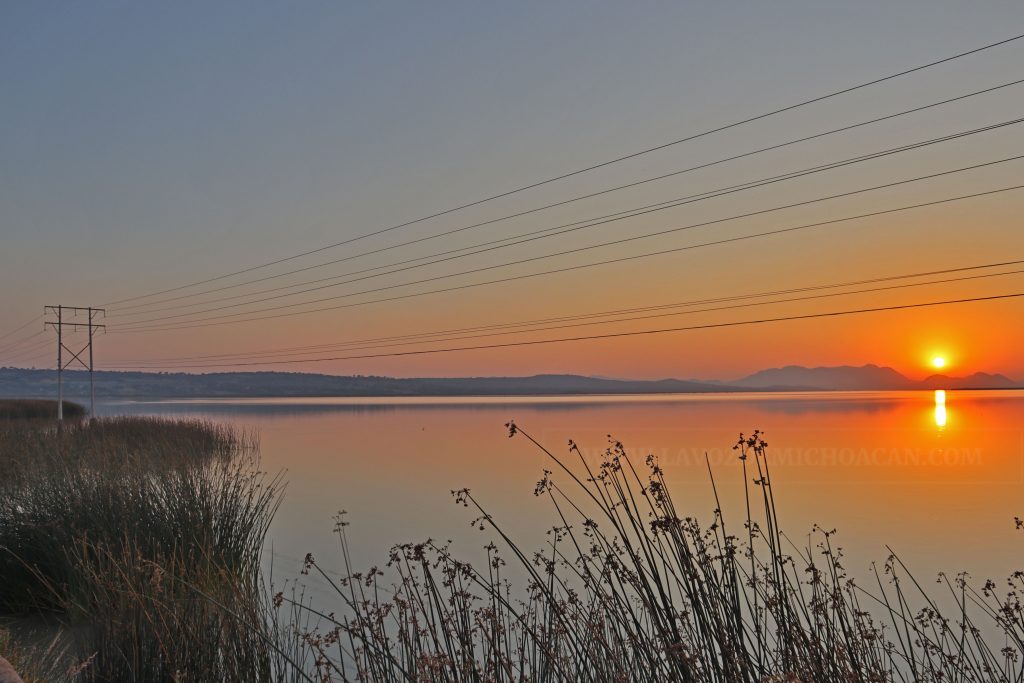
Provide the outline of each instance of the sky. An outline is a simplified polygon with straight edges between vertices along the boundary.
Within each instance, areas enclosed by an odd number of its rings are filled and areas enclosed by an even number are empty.
[[[1023,299],[531,346],[317,362],[310,359],[705,325],[1024,292],[1021,273],[831,297],[615,322],[591,317],[591,324],[494,336],[476,328],[899,276],[1024,259],[1024,191],[1020,190],[760,237],[753,234],[1024,184],[1024,165],[1024,122],[563,234],[424,265],[434,255],[735,186],[1011,121],[1024,115],[1024,84],[511,219],[495,219],[1022,79],[1024,40],[424,221],[431,215],[1024,33],[1024,5],[1018,2],[700,3],[568,2],[274,3],[3,3],[0,18],[0,365],[51,366],[56,346],[38,318],[47,304],[105,307],[107,330],[96,343],[97,368],[258,369],[408,376],[512,375],[565,372],[615,377],[729,379],[775,365],[883,364],[917,378],[932,373],[931,358],[943,355],[950,375],[989,370],[1024,379]],[[729,217],[995,161],[1000,163],[734,220]],[[222,276],[341,242],[339,246],[231,277]],[[1024,269],[1019,265],[916,279],[922,281]],[[470,328],[429,342],[395,337]],[[604,247],[608,242],[702,223],[709,224]],[[304,347],[375,339],[340,351]]]

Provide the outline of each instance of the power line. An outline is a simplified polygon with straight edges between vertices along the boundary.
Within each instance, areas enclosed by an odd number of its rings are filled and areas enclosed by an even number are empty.
[[[308,359],[226,363],[218,367],[233,367],[263,365],[277,365],[318,362],[373,359],[387,357],[397,357],[507,348],[640,336],[771,323],[825,318],[970,303],[1006,300],[1024,297],[1024,292],[925,302],[879,307],[852,309],[737,321],[644,330],[619,332],[539,340],[529,340],[423,350],[417,350]]]
[[[34,323],[41,320],[43,316],[40,315],[33,318],[24,324],[5,333],[0,335],[0,340],[4,339],[20,331]]]
[[[32,340],[40,336],[43,333],[41,332],[30,337],[27,337],[17,343],[3,349],[0,353],[0,355],[9,354],[19,354],[27,348],[32,345]]]
[[[36,356],[27,358],[20,360],[11,362],[7,367],[18,369],[45,369],[43,368],[37,368],[36,365],[43,365],[43,362],[47,354],[37,354]]]
[[[38,357],[41,357],[50,353],[50,344],[46,342],[21,349],[11,355],[5,357],[4,363],[24,362],[28,360],[34,360]]]
[[[1002,159],[860,189],[729,217],[620,239],[484,267],[407,282],[303,302],[298,302],[237,313],[181,321],[189,325],[309,305],[420,284],[543,260],[665,235],[687,230],[835,199],[953,174],[1022,159],[1024,154]],[[680,248],[665,250],[582,265],[589,267],[689,249],[793,231],[904,210],[1018,189],[1020,185],[997,190],[894,209],[804,225]],[[259,301],[188,313],[131,322],[129,325],[142,325],[153,322],[161,322],[251,304]],[[577,269],[580,265],[527,275],[532,277]],[[292,313],[291,315],[308,314],[342,307],[330,307]],[[119,331],[142,331],[140,327],[117,327]],[[509,281],[523,276],[490,281],[485,284]],[[434,291],[453,291],[467,286]],[[242,322],[268,317],[231,321]],[[152,327],[147,329],[169,329],[166,327]],[[477,286],[486,283],[473,283]],[[359,302],[363,305],[371,302]]]
[[[49,348],[42,351],[37,351],[36,353],[26,356],[22,356],[5,362],[13,368],[15,363],[20,366],[31,364],[45,360],[49,356],[50,352]]]
[[[170,305],[121,314],[126,317],[150,314],[212,304],[265,294],[274,294],[283,290],[327,282],[331,283],[230,305],[211,308],[177,316],[182,317],[291,297],[446,262],[531,242],[664,210],[765,186],[888,156],[1003,128],[1021,123],[1024,117],[882,150],[713,190],[668,200],[571,223],[545,228],[429,255],[290,285],[270,288],[203,301]],[[364,275],[389,268],[394,270]]]
[[[760,306],[809,301],[837,297],[896,290],[940,284],[944,284],[1024,274],[1024,268],[1019,270],[883,286],[847,291],[764,301],[758,301],[705,308],[699,308],[682,311],[656,313],[616,319],[594,320],[527,329],[490,332],[428,340],[397,341],[389,343],[350,345],[348,350],[359,350],[369,348],[386,348],[520,334],[525,334],[598,325],[616,324],[718,311],[741,309]],[[138,369],[222,367],[222,363],[213,362],[193,363],[181,363],[184,359],[171,359],[171,361],[125,362],[115,363],[116,367]],[[272,358],[307,354],[311,351],[299,352],[287,352],[263,355]],[[803,291],[833,288],[837,285],[824,285],[817,287],[807,287]],[[236,356],[225,355],[226,359],[239,359],[252,354],[240,354]],[[920,277],[916,275],[892,276],[886,279]]]
[[[36,345],[22,349],[11,355],[5,357],[5,363],[8,363],[22,360],[26,358],[38,356],[48,352],[49,344],[38,344]]]
[[[1024,185],[1017,185],[988,191],[938,200],[820,222],[795,226],[657,251],[560,268],[541,272],[523,274],[474,283],[348,304],[336,305],[317,309],[228,321],[122,329],[117,331],[131,333],[196,328],[274,319],[401,300],[423,296],[521,280],[553,274],[571,272],[588,268],[619,263],[707,247],[732,243],[866,218],[932,206],[1022,189]]]
[[[678,139],[564,173],[428,215],[314,249],[259,264],[229,273],[146,294],[137,295],[104,304],[109,306],[168,293],[224,279],[342,246],[374,236],[389,232],[552,183],[687,142],[728,130],[852,92],[1017,41],[1024,37],[1024,33],[1015,36],[858,84],[830,92],[826,94],[710,129]]]
[[[618,191],[740,159],[880,122],[1024,83],[1024,78],[925,105],[769,146],[664,174],[591,193],[492,219],[455,228],[414,239],[315,264],[241,282],[159,300],[154,302],[135,304],[116,309],[113,313],[140,308],[149,308],[153,306],[238,288],[342,263],[478,228]],[[442,253],[456,253],[473,247],[467,247]],[[558,226],[563,227],[577,224],[577,222]],[[421,260],[425,257],[409,261]]]
[[[896,275],[827,284],[741,294],[735,295],[650,305],[536,319],[449,329],[418,333],[346,340],[319,344],[270,349],[248,352],[151,359],[157,361],[196,360],[253,356],[273,356],[282,352],[297,351],[325,350],[348,346],[412,339],[419,339],[472,332],[520,327],[629,314],[690,306],[703,305],[749,299],[798,293],[823,289],[837,288],[948,274],[1024,264],[1024,259],[1020,259]]]
[[[0,354],[11,352],[20,351],[19,347],[44,334],[44,330],[40,330],[33,334],[13,341],[9,343],[0,350]]]

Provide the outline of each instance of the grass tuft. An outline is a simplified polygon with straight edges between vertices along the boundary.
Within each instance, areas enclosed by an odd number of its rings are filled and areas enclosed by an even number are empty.
[[[42,419],[55,420],[58,414],[57,401],[40,399],[0,399],[0,420],[13,420]],[[68,401],[64,401],[64,415],[66,419],[75,420],[83,418],[86,414],[86,410],[82,405]]]
[[[25,615],[52,614],[71,631],[69,671],[75,680],[136,682],[194,680],[268,681],[274,656],[263,630],[259,558],[267,529],[280,501],[281,481],[258,473],[253,438],[208,422],[136,418],[113,418],[61,425],[28,421],[0,422],[0,470],[9,474],[0,481],[0,612]]]

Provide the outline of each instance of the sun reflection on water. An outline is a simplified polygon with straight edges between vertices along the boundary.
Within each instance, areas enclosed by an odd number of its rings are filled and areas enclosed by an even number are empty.
[[[934,417],[936,426],[941,429],[945,428],[947,423],[946,398],[946,391],[941,389],[939,390],[935,390],[935,406]]]

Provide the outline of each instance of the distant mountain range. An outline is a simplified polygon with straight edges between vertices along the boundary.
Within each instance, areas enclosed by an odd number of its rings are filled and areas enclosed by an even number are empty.
[[[741,387],[671,379],[655,381],[606,379],[571,375],[541,375],[526,377],[425,378],[394,378],[374,376],[336,376],[310,373],[246,372],[200,374],[124,372],[102,371],[95,374],[97,398],[201,398],[280,396],[338,396],[343,397],[380,396],[562,395],[733,392],[747,390]],[[0,368],[0,396],[49,397],[56,394],[56,373],[51,370],[33,370]],[[64,373],[65,395],[70,398],[88,396],[88,373],[80,371]]]
[[[627,380],[568,375],[539,375],[524,377],[421,378],[394,378],[374,376],[337,376],[311,373],[245,372],[199,374],[100,371],[95,374],[97,397],[126,399],[333,396],[343,397],[482,396],[694,393],[763,391],[966,389],[997,389],[1024,388],[1024,384],[998,374],[976,373],[966,377],[931,376],[922,381],[911,380],[889,367],[867,365],[808,368],[800,366],[766,369],[735,381],[655,380]],[[0,368],[0,397],[53,397],[56,393],[56,373],[51,370]],[[65,396],[70,399],[82,399],[88,396],[88,374],[81,371],[69,371],[64,374]]]
[[[741,379],[728,383],[733,386],[757,389],[813,390],[902,390],[925,389],[1003,389],[1024,387],[1024,383],[1018,382],[1000,374],[977,373],[964,377],[953,377],[937,374],[920,381],[912,380],[891,368],[869,364],[862,366],[838,366],[809,368],[801,366],[791,366],[763,370]]]

